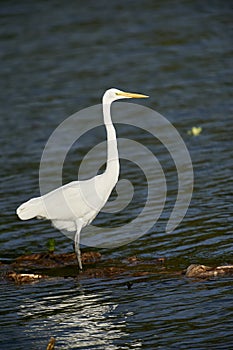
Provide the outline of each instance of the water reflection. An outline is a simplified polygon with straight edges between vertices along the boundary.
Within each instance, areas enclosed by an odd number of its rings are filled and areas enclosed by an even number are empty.
[[[113,312],[117,309],[118,304],[111,301],[109,295],[102,290],[98,293],[89,292],[79,285],[73,286],[68,290],[62,283],[53,288],[47,295],[47,285],[44,292],[22,299],[19,312],[19,316],[25,324],[24,332],[27,338],[33,339],[36,334],[41,334],[44,339],[45,332],[48,336],[54,336],[57,340],[57,346],[60,348],[76,349],[81,348],[110,349],[114,350],[119,348],[115,343],[123,342],[129,336],[126,330],[127,312],[118,320],[118,312]],[[142,344],[138,341],[134,341],[133,349],[140,349]],[[71,287],[72,283],[68,283]]]

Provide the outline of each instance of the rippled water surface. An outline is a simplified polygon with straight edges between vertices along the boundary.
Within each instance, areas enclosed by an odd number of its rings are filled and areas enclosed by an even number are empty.
[[[14,285],[2,279],[0,286],[1,301],[0,312],[0,349],[45,349],[50,337],[56,337],[56,349],[229,349],[233,347],[232,277],[199,281],[190,280],[177,273],[192,263],[215,265],[232,263],[232,237],[233,229],[232,208],[233,130],[232,107],[232,9],[230,1],[144,1],[97,2],[88,0],[84,3],[79,1],[42,1],[32,2],[2,1],[0,7],[0,47],[1,67],[0,71],[1,174],[0,202],[1,212],[0,254],[2,261],[10,261],[22,254],[46,251],[49,238],[55,238],[57,252],[69,252],[72,248],[71,241],[45,221],[20,222],[17,218],[14,210],[24,201],[39,194],[38,170],[41,156],[48,138],[57,126],[70,115],[82,109],[100,103],[103,92],[113,86],[123,90],[140,92],[150,95],[150,99],[138,102],[158,112],[171,122],[184,140],[192,158],[195,179],[193,197],[187,213],[181,224],[171,233],[165,233],[165,227],[175,203],[177,192],[177,172],[169,153],[153,135],[131,127],[126,128],[113,116],[119,137],[135,140],[149,149],[157,158],[165,174],[167,182],[167,199],[161,217],[148,233],[129,244],[113,249],[99,249],[105,259],[122,259],[135,255],[148,261],[158,257],[166,258],[167,274],[155,273],[142,277],[121,275],[115,278],[54,278],[27,285]],[[100,227],[115,227],[120,234],[122,225],[129,222],[143,209],[148,191],[145,175],[140,167],[126,159],[121,159],[121,178],[128,179],[134,187],[132,202],[117,214],[101,213],[94,222]],[[63,175],[64,184],[75,179],[80,161],[93,147],[105,139],[104,127],[98,127],[75,142],[66,159]],[[152,207],[149,216],[140,218],[139,230],[146,221],[153,221],[154,213]],[[187,133],[195,126],[202,127],[202,132],[196,137]],[[98,156],[104,163],[105,151],[101,151]],[[129,281],[133,283],[131,289],[126,288]],[[90,114],[89,119],[100,118]],[[80,126],[86,122],[80,118]]]

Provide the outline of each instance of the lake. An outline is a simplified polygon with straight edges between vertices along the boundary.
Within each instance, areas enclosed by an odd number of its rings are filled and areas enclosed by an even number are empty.
[[[14,211],[22,202],[39,195],[39,169],[41,157],[47,141],[56,128],[70,116],[77,113],[77,139],[67,155],[63,170],[63,183],[75,180],[78,175],[78,166],[89,151],[104,141],[106,136],[100,115],[91,107],[100,104],[104,91],[112,87],[149,95],[150,99],[131,101],[140,105],[140,126],[145,122],[144,131],[120,118],[117,107],[113,107],[113,117],[119,138],[131,140],[143,146],[157,161],[156,170],[163,169],[167,188],[164,206],[159,219],[155,221],[156,211],[151,204],[146,215],[141,215],[137,226],[139,235],[127,241],[125,245],[101,247],[97,249],[105,260],[122,260],[133,256],[150,261],[157,258],[165,258],[165,267],[170,273],[164,274],[154,272],[143,277],[120,275],[116,277],[91,278],[55,277],[32,284],[16,285],[1,279],[0,348],[11,350],[28,348],[37,350],[45,349],[51,335],[57,339],[55,349],[229,349],[233,347],[232,277],[224,277],[205,280],[192,280],[178,273],[193,263],[215,266],[233,263],[232,248],[233,221],[232,192],[233,179],[232,56],[232,7],[229,1],[196,1],[148,0],[144,2],[70,1],[31,2],[1,1],[0,47],[1,65],[0,75],[1,135],[1,182],[0,195],[1,217],[0,252],[1,261],[9,263],[20,255],[46,251],[49,239],[54,239],[56,252],[72,252],[72,241],[44,220],[19,221]],[[146,158],[134,149],[134,143],[118,143],[121,157],[121,179],[127,179],[122,194],[134,191],[130,203],[126,206],[127,199],[113,192],[108,205],[110,209],[117,203],[121,209],[118,213],[100,213],[94,223],[99,231],[122,233],[122,229],[142,212],[148,195],[146,175],[133,158],[135,153],[139,161]],[[177,170],[170,154],[155,135],[157,123],[145,116],[143,108],[158,112],[172,124],[185,143],[192,160],[194,175],[194,185],[192,199],[185,217],[172,232],[166,232],[166,226],[175,204],[178,188]],[[104,165],[106,158],[105,148],[101,148],[96,155],[90,155],[89,168],[83,168],[83,176],[88,178],[92,170],[97,173],[96,164]],[[97,125],[94,129],[80,135],[80,130],[87,125]],[[90,107],[87,120],[79,111]],[[199,135],[192,135],[193,127],[201,127]],[[163,189],[154,179],[151,188]],[[148,222],[152,223],[147,232],[142,231]],[[93,247],[85,247],[83,251],[91,251]],[[126,159],[128,149],[132,158]],[[56,154],[53,160],[56,167]]]

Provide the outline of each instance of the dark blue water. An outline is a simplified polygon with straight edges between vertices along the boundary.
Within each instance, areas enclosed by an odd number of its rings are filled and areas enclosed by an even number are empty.
[[[165,226],[174,205],[177,183],[177,174],[165,150],[148,134],[138,136],[132,128],[126,136],[140,141],[146,147],[158,146],[155,152],[166,172],[168,184],[168,200],[158,225],[136,241],[116,249],[101,249],[105,258],[122,258],[134,255],[144,258],[166,257],[168,270],[180,271],[193,262],[214,265],[232,263],[232,236],[233,230],[232,207],[233,132],[232,105],[232,7],[229,1],[188,1],[98,2],[88,0],[84,3],[79,1],[42,1],[32,2],[2,1],[0,7],[0,55],[1,63],[0,76],[1,92],[0,96],[1,158],[1,179],[0,198],[1,214],[0,257],[9,261],[22,254],[46,251],[48,238],[55,238],[57,252],[71,251],[71,241],[45,221],[20,222],[15,214],[15,208],[24,201],[39,194],[38,172],[41,155],[48,138],[57,126],[70,115],[84,108],[100,103],[103,92],[113,86],[123,90],[140,92],[150,95],[150,99],[139,102],[165,116],[176,128],[184,140],[192,158],[195,180],[192,202],[182,223],[171,233],[165,233]],[[156,273],[144,278],[130,277],[133,284],[131,291],[126,286],[129,277],[121,276],[115,279],[72,279],[54,278],[30,285],[17,286],[1,281],[0,349],[45,349],[50,336],[56,337],[56,349],[229,349],[233,346],[232,321],[232,281],[231,277],[204,281],[191,281],[180,275]],[[94,143],[103,141],[101,130],[81,143],[67,161],[65,177],[70,182],[76,175],[75,167]],[[143,183],[135,167],[122,163],[124,175],[128,174],[139,194],[145,193]],[[113,226],[117,220],[131,220],[131,212],[139,207],[137,198],[131,208],[112,221]],[[195,137],[187,133],[194,125],[202,128],[200,135]],[[102,216],[100,223],[107,227],[112,224]],[[125,132],[119,127],[120,134]]]

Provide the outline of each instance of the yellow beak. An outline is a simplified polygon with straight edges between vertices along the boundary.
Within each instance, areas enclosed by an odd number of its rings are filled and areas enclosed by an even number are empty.
[[[123,96],[127,98],[148,98],[149,96],[141,94],[135,93],[126,92],[120,91],[122,92],[117,92],[116,95]]]

